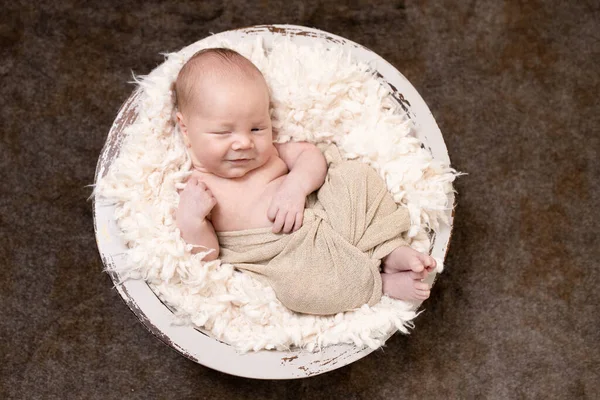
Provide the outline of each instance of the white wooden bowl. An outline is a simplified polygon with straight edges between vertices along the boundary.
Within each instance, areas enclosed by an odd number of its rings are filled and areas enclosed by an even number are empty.
[[[174,317],[171,311],[161,302],[144,281],[129,280],[116,288],[126,303],[151,333],[186,357],[205,366],[230,374],[245,377],[263,379],[286,379],[301,378],[327,372],[351,363],[371,353],[372,349],[367,347],[361,348],[351,345],[337,345],[328,347],[316,353],[299,350],[283,352],[279,351],[262,351],[241,355],[229,345],[216,340],[194,328],[174,325]],[[223,32],[217,35],[233,43],[250,40],[254,42],[256,34],[262,36],[267,48],[276,35],[289,35],[296,44],[311,45],[318,41],[324,42],[329,46],[341,46],[356,59],[371,63],[387,84],[396,101],[404,108],[415,123],[417,136],[430,151],[435,159],[449,164],[449,159],[442,135],[429,109],[417,91],[403,75],[390,64],[369,49],[343,38],[320,30],[295,25],[263,25]],[[97,243],[105,267],[112,267],[121,263],[127,246],[119,239],[118,229],[114,217],[114,207],[94,202],[94,220]],[[103,177],[118,154],[124,136],[123,129],[136,119],[136,92],[125,102],[113,124],[97,164],[96,179]],[[453,215],[448,215],[451,227],[445,227],[435,236],[432,255],[440,259],[445,258],[450,237]],[[454,197],[451,193],[448,204],[454,205]],[[114,282],[118,282],[118,276],[110,275]],[[430,283],[435,278],[430,274]]]

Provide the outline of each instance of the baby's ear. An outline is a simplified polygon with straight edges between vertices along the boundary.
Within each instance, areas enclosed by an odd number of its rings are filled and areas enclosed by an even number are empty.
[[[190,141],[188,135],[187,127],[185,123],[184,118],[181,112],[176,112],[176,117],[177,123],[183,136],[184,143],[186,147],[190,147]]]
[[[182,133],[185,132],[186,136],[187,134],[187,128],[184,121],[183,116],[181,112],[177,112],[176,115],[176,120]]]

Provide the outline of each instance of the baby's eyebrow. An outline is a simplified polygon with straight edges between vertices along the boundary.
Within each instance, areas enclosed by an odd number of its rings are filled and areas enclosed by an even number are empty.
[[[233,129],[234,125],[231,123],[216,123],[212,125],[212,128],[215,128],[215,130],[229,130]]]

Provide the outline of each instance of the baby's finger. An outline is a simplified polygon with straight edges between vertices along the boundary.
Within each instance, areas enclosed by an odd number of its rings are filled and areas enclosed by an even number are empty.
[[[205,192],[206,194],[206,198],[207,198],[209,202],[213,202],[216,203],[216,199],[211,193]]]
[[[290,233],[292,230],[294,226],[295,221],[295,217],[294,213],[290,212],[288,212],[286,217],[284,226],[283,228],[283,232],[286,233]]]
[[[278,207],[273,204],[271,204],[267,212],[267,216],[270,221],[274,221],[276,217],[278,209]]]
[[[296,231],[301,228],[301,227],[303,223],[303,212],[300,212],[296,214],[295,219],[294,227],[293,231]]]
[[[275,221],[273,225],[273,230],[272,228],[273,233],[279,233],[282,229],[283,226],[285,222],[286,216],[287,213],[285,211],[279,210],[275,219]]]
[[[212,210],[217,203],[216,199],[214,197],[210,197],[209,200],[208,204],[210,209]]]
[[[214,196],[211,190],[207,187],[205,189],[206,194],[212,197],[214,197]]]

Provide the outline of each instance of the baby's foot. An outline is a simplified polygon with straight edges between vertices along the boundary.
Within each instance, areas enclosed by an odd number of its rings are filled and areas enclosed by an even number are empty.
[[[428,298],[430,294],[430,287],[428,283],[420,282],[425,273],[417,273],[410,271],[402,271],[404,272],[388,273],[382,273],[382,292],[393,298],[400,300],[424,300]]]
[[[383,264],[382,270],[386,273],[393,273],[401,271],[413,271],[419,273],[424,271],[428,273],[434,270],[437,264],[434,258],[426,254],[417,251],[407,246],[402,246],[395,249],[382,260]]]

